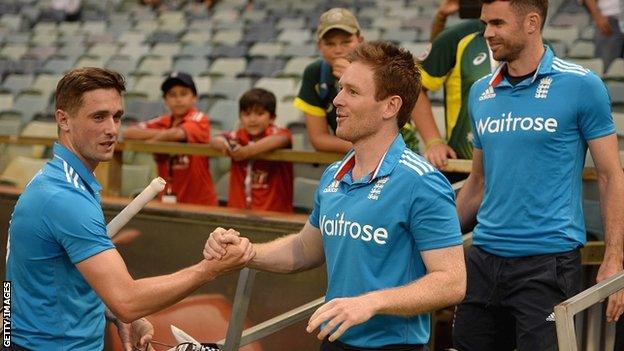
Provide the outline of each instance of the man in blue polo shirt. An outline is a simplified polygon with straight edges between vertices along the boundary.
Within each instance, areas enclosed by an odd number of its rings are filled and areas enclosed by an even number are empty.
[[[217,262],[202,261],[193,266],[169,275],[136,280],[131,277],[121,257],[108,237],[99,195],[101,188],[93,174],[98,163],[112,158],[123,112],[121,93],[125,89],[123,78],[118,73],[98,68],[84,68],[71,71],[60,80],[57,87],[55,116],[59,129],[59,142],[54,144],[54,156],[30,182],[16,204],[9,228],[9,243],[7,249],[7,280],[12,281],[11,350],[103,350],[106,306],[113,312],[107,312],[121,330],[125,349],[130,350],[137,346],[144,350],[153,332],[150,324],[141,317],[157,311],[178,301],[206,282],[225,272],[241,266],[254,254],[249,244],[243,241],[229,250],[227,259]],[[131,327],[116,320],[115,316],[127,323],[132,322]]]
[[[318,339],[324,340],[320,350],[426,350],[430,329],[429,312],[461,301],[465,287],[465,273],[462,249],[453,191],[445,177],[422,158],[407,148],[398,130],[408,121],[420,87],[420,77],[409,52],[388,43],[371,42],[359,45],[349,56],[349,64],[340,79],[341,90],[333,101],[337,109],[337,136],[353,143],[354,147],[343,160],[332,165],[323,174],[315,196],[315,206],[302,231],[265,244],[255,244],[256,256],[248,265],[253,268],[282,273],[302,271],[326,263],[328,278],[326,301],[310,318],[307,331],[312,332],[319,327]],[[227,250],[226,243],[237,243],[239,238],[217,231],[212,233],[203,253],[207,259],[217,258]]]
[[[598,274],[599,281],[622,270],[624,224],[621,219],[624,208],[624,182],[607,91],[599,77],[582,67],[559,59],[542,43],[541,32],[548,5],[547,0],[517,0],[507,1],[483,0],[481,19],[486,25],[485,34],[494,58],[504,63],[494,72],[474,83],[469,95],[469,112],[472,123],[474,151],[472,171],[458,197],[458,210],[462,227],[467,228],[477,221],[473,234],[473,247],[467,254],[468,287],[465,300],[457,309],[453,337],[455,346],[459,351],[516,350],[538,351],[555,349],[557,341],[553,307],[580,291],[581,278],[580,249],[586,241],[581,202],[582,171],[588,146],[596,164],[606,236],[605,257]],[[617,320],[624,306],[618,296],[612,296],[607,309],[608,320]]]

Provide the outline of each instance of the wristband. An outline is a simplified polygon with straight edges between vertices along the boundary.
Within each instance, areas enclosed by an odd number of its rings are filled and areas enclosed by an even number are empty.
[[[425,143],[425,151],[427,151],[433,146],[441,144],[446,144],[446,142],[444,139],[440,138],[434,138]]]

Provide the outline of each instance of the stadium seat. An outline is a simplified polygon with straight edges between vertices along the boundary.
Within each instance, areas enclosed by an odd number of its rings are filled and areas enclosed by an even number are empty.
[[[258,42],[270,42],[275,40],[279,33],[271,24],[267,25],[261,21],[260,23],[250,26],[246,29],[246,33],[242,41],[248,44],[252,44]]]
[[[105,66],[106,58],[100,56],[90,55],[84,55],[78,59],[74,65],[76,67],[101,67]]]
[[[163,56],[167,57],[167,56],[171,57],[179,54],[181,50],[181,44],[177,42],[172,43],[166,42],[159,42],[154,44],[152,48],[151,52],[157,55]]]
[[[281,55],[283,48],[283,44],[279,43],[257,42],[250,47],[247,54],[251,57],[263,57],[274,58]]]
[[[238,44],[241,40],[243,36],[242,30],[238,29],[223,29],[216,32],[211,39],[213,44],[218,44],[230,46],[234,46]]]
[[[140,193],[148,185],[149,185],[155,173],[154,169],[148,165],[132,164],[122,164],[121,195],[127,197],[134,197]]]
[[[292,103],[284,102],[278,102],[277,106],[276,117],[276,124],[285,127],[293,123],[304,123],[303,115],[301,111],[292,105]]]
[[[57,52],[57,47],[48,43],[49,44],[37,45],[33,46],[28,50],[28,54],[33,55],[44,61]]]
[[[114,55],[106,62],[105,67],[109,69],[114,70],[126,76],[132,72],[136,69],[136,59],[130,56],[126,55]]]
[[[415,42],[418,37],[418,31],[414,29],[390,28],[386,29],[381,35],[381,39],[388,41],[391,41],[396,43],[401,42]]]
[[[620,106],[624,104],[624,82],[620,81],[608,81],[606,84],[610,95],[612,104],[616,105],[620,105]]]
[[[211,56],[213,50],[211,44],[193,43],[185,43],[181,49],[180,55],[187,55],[199,57],[206,57]]]
[[[224,98],[236,101],[239,99],[242,94],[251,88],[251,79],[247,78],[239,78],[223,77],[221,78],[217,78],[212,80],[212,89],[210,95]]]
[[[208,59],[202,57],[188,56],[181,56],[174,59],[172,70],[177,71],[183,71],[188,73],[195,77],[208,70]]]
[[[284,65],[284,61],[281,59],[270,58],[260,57],[255,57],[257,58],[252,58],[244,72],[239,75],[252,78],[273,77],[279,73],[283,69]]]
[[[5,110],[11,110],[13,107],[13,101],[14,101],[12,92],[8,90],[4,89],[0,90],[0,111]]]
[[[146,94],[150,100],[158,100],[162,98],[162,93],[160,87],[165,77],[161,75],[146,75],[140,77],[137,81],[132,90]]]
[[[578,40],[573,43],[569,50],[567,54],[568,57],[573,58],[589,59],[594,57],[595,46],[593,42]]]
[[[612,61],[608,68],[603,76],[604,79],[620,80],[624,80],[624,59],[620,58],[617,58],[613,61]]]
[[[301,17],[297,17],[299,18],[282,18],[277,22],[276,27],[280,29],[285,30],[304,29],[305,27],[305,19]]]
[[[238,107],[238,102],[233,100],[221,99],[223,100],[218,100],[212,105],[208,114],[211,121],[220,122],[222,129],[230,131],[236,129],[238,124],[239,118]]]
[[[68,55],[55,54],[48,59],[41,68],[41,72],[55,74],[63,74],[72,69],[76,61],[75,59]],[[61,49],[60,52],[64,52]]]
[[[310,30],[306,29],[300,29],[296,30],[290,29],[289,30],[285,30],[281,32],[277,38],[278,42],[294,44],[305,44],[311,42],[313,39]]]
[[[288,97],[292,97],[296,96],[298,92],[296,89],[296,83],[294,78],[271,78],[263,77],[258,80],[254,86],[259,88],[263,88],[272,92],[275,94],[277,101],[281,101]]]
[[[120,52],[120,46],[116,43],[98,43],[91,46],[87,52],[87,54],[96,56],[101,57],[107,60]]]
[[[599,76],[602,76],[604,69],[604,65],[602,59],[596,58],[588,58],[586,59],[571,59],[570,61],[579,65],[583,66],[583,67],[592,71]]]
[[[300,78],[303,74],[306,67],[318,58],[306,57],[291,57],[286,63],[283,69],[278,76],[283,77],[289,77]]]
[[[18,111],[22,114],[22,123],[25,124],[31,121],[37,113],[45,112],[48,106],[48,96],[44,96],[41,92],[33,91],[25,91],[17,96],[14,102],[14,109]]]
[[[549,41],[560,41],[565,43],[569,48],[573,42],[577,40],[579,36],[579,28],[572,26],[561,27],[557,27],[545,26],[543,33],[543,38]]]
[[[165,74],[171,70],[172,62],[172,58],[167,56],[151,55],[146,55],[138,64],[135,73],[145,74],[152,75],[161,76]]]
[[[313,209],[314,205],[314,195],[319,184],[319,180],[300,177],[295,177],[294,182],[294,189],[293,204],[295,208],[309,212]]]
[[[18,111],[11,110],[13,111],[0,111],[0,136],[15,136],[19,135],[22,124],[21,119],[21,113]]]
[[[247,48],[243,43],[236,45],[231,45],[219,44],[214,47],[210,57],[214,58],[239,58],[247,56]]]
[[[31,85],[35,77],[31,74],[9,74],[4,80],[1,85],[3,89],[12,92],[15,97],[20,91],[21,91],[31,86]]]
[[[19,136],[26,137],[54,138],[58,137],[57,122],[54,122],[30,121],[22,130]]]
[[[211,76],[223,76],[234,77],[239,74],[245,71],[247,64],[246,60],[243,58],[217,58],[210,67],[208,71]]]
[[[0,176],[0,183],[9,184],[17,187],[21,189],[25,188],[35,174],[44,166],[48,159],[35,159],[22,156],[18,156],[11,160]]]
[[[202,44],[202,45],[208,41],[211,36],[211,33],[207,33],[203,31],[189,31],[182,36],[180,41],[184,44]]]
[[[316,57],[318,54],[316,48],[314,44],[289,43],[287,43],[284,47],[282,52],[282,56],[287,58],[296,57]]]

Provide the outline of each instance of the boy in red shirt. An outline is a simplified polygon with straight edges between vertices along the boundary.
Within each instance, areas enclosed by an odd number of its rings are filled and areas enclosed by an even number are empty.
[[[123,133],[125,139],[157,141],[171,141],[193,143],[209,143],[210,135],[210,123],[207,115],[200,111],[195,107],[197,100],[197,92],[195,84],[191,76],[186,73],[177,71],[170,74],[161,85],[164,101],[171,113],[143,122],[126,129]],[[159,176],[166,180],[168,184],[166,190],[168,195],[165,199],[175,202],[217,206],[218,202],[209,166],[209,161],[207,157],[196,155],[178,155],[154,154],[157,163]]]
[[[229,187],[228,206],[238,208],[287,212],[293,212],[293,168],[292,163],[252,159],[254,156],[281,148],[290,148],[292,144],[292,136],[288,129],[279,127],[273,124],[275,119],[276,98],[272,92],[258,88],[253,88],[245,93],[239,100],[239,115],[241,128],[215,137],[210,143],[212,147],[219,150],[232,158]]]

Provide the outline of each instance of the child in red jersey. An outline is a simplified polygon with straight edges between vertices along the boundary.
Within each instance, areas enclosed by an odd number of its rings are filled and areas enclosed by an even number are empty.
[[[160,141],[174,141],[192,143],[208,143],[210,138],[210,123],[207,115],[200,111],[195,107],[197,100],[197,91],[193,79],[189,74],[182,72],[172,72],[161,85],[164,101],[171,113],[138,124],[125,130],[123,135],[125,139]],[[209,166],[209,161],[207,157],[196,155],[177,155],[155,154],[159,176],[167,181],[166,196],[161,199],[175,202],[217,206],[218,202]]]
[[[264,89],[255,88],[246,92],[239,100],[239,115],[241,129],[224,133],[216,137],[210,142],[211,146],[221,151],[232,158],[229,189],[228,206],[238,208],[287,212],[292,212],[293,190],[293,168],[291,162],[283,162],[252,159],[256,155],[282,148],[290,148],[292,144],[292,137],[289,129],[274,126],[276,102],[274,94]]]

